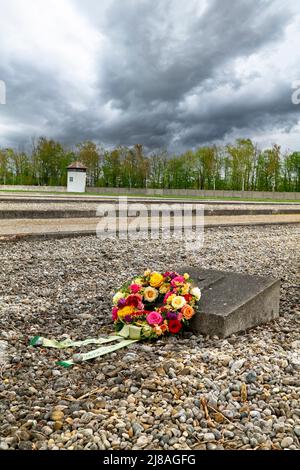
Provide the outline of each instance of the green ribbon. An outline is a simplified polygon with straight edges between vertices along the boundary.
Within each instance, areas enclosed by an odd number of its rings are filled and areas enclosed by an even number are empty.
[[[86,353],[81,354],[81,353],[73,355],[73,359],[68,361],[59,361],[55,364],[68,368],[76,363],[82,362],[102,356],[117,350],[128,346],[133,343],[137,342],[139,340],[128,339],[121,341],[116,344],[99,348]]]
[[[113,336],[113,335],[106,338],[102,338],[96,339],[93,338],[81,341],[73,341],[68,339],[60,342],[55,340],[48,339],[40,336],[35,336],[30,342],[30,346],[39,346],[43,347],[60,349],[64,349],[72,347],[78,347],[87,345],[92,344],[102,344],[114,341],[114,340],[118,340],[121,338],[118,336]]]
[[[123,337],[124,338],[128,338],[132,339],[139,340],[141,339],[141,335],[142,329],[143,328],[132,325],[125,324],[122,329],[118,332],[118,335]]]
[[[129,346],[129,345],[141,340],[141,336],[142,328],[134,325],[129,325],[125,324],[121,330],[119,331],[117,335],[111,335],[105,338],[100,338],[98,339],[92,338],[81,341],[73,341],[69,339],[60,342],[43,337],[37,336],[31,339],[30,344],[32,346],[39,346],[48,348],[65,349],[73,347],[79,347],[91,344],[103,344],[112,342],[118,340],[116,344],[100,347],[86,353],[76,353],[71,360],[63,361],[58,361],[56,364],[67,368],[75,364],[108,354],[116,350]]]

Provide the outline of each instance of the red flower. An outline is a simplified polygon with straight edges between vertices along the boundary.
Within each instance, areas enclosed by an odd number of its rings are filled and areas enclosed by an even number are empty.
[[[173,320],[169,320],[168,323],[169,332],[173,334],[174,334],[178,333],[181,329],[182,328],[182,324],[179,320],[175,319],[171,319]]]
[[[187,302],[188,304],[192,299],[192,295],[191,294],[187,294],[183,296]]]
[[[139,294],[131,294],[127,297],[126,301],[126,305],[129,306],[131,306],[138,307],[140,302],[141,302],[142,298],[143,297]]]

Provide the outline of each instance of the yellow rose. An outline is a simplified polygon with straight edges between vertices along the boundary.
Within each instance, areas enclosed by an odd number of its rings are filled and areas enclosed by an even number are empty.
[[[144,276],[146,277],[150,275],[151,273],[152,272],[148,269],[144,271]]]
[[[169,291],[170,285],[171,284],[165,283],[164,283],[160,286],[159,291],[161,294],[165,294]]]
[[[163,277],[160,273],[156,272],[152,272],[150,278],[150,286],[155,287],[160,287],[163,282],[164,278]]]
[[[134,310],[134,306],[126,306],[121,309],[120,308],[118,312],[118,316],[121,320],[122,319],[127,315],[129,315],[133,313],[135,309]]]
[[[143,286],[141,285],[143,285],[143,281],[142,281],[141,277],[138,277],[134,279],[133,283],[139,285]]]
[[[188,273],[184,273],[184,276],[185,280],[189,279],[189,277],[190,277]]]
[[[184,285],[181,289],[181,294],[184,295],[185,295],[189,293],[190,284],[188,283]]]
[[[151,302],[155,301],[158,296],[158,290],[154,288],[149,286],[145,288],[144,293],[144,299],[149,302]]]
[[[174,298],[176,297],[175,294],[170,295],[167,299],[167,303],[171,303]]]
[[[173,308],[175,308],[177,310],[182,308],[186,303],[186,301],[184,297],[180,296],[175,296],[172,300],[171,305],[172,303]]]

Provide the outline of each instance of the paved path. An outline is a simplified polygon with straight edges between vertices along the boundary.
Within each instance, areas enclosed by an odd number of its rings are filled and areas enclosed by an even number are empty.
[[[41,236],[45,235],[54,236],[72,236],[88,234],[95,234],[97,225],[101,219],[99,218],[67,218],[63,219],[5,219],[0,221],[0,239],[5,239],[9,237],[30,235]],[[286,224],[300,224],[300,214],[279,214],[275,215],[265,215],[213,216],[205,216],[205,227],[230,226],[253,225]],[[121,224],[120,230],[123,230],[126,226]],[[147,228],[147,223],[145,220],[145,225]]]
[[[26,205],[26,207],[11,207],[2,208],[0,202],[0,219],[35,219],[82,218],[93,218],[97,217],[97,208],[102,207],[98,204],[91,208],[83,207],[70,208],[52,207],[56,205]],[[290,206],[239,206],[226,206],[228,205],[218,206],[208,205],[202,206],[193,204],[192,207],[194,211],[198,208],[203,207],[205,216],[241,216],[283,214],[300,214],[300,206],[288,207]],[[144,203],[149,212],[158,209],[162,208],[167,204],[153,205]],[[168,207],[178,206],[180,208],[189,206],[187,205],[175,204],[171,203]],[[111,204],[109,207],[114,208]],[[116,209],[118,212],[118,205]]]
[[[37,193],[31,192],[24,193],[4,192],[0,192],[0,202],[13,202],[26,203],[30,202],[47,203],[85,203],[95,203],[100,201],[115,202],[118,200],[118,196],[106,195],[96,195],[57,194]],[[140,202],[180,202],[206,204],[224,204],[233,205],[237,204],[256,205],[300,205],[300,200],[296,202],[270,200],[258,201],[246,200],[238,199],[234,200],[210,199],[204,199],[184,197],[161,197],[149,196],[145,197],[141,196],[136,196],[131,194],[127,196],[128,200]]]

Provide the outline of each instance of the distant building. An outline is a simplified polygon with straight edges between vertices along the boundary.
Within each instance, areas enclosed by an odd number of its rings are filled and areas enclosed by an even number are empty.
[[[87,169],[81,162],[77,161],[75,161],[67,167],[68,176],[67,179],[67,191],[70,192],[80,192],[84,193],[86,189],[86,177],[87,177],[86,173]]]

